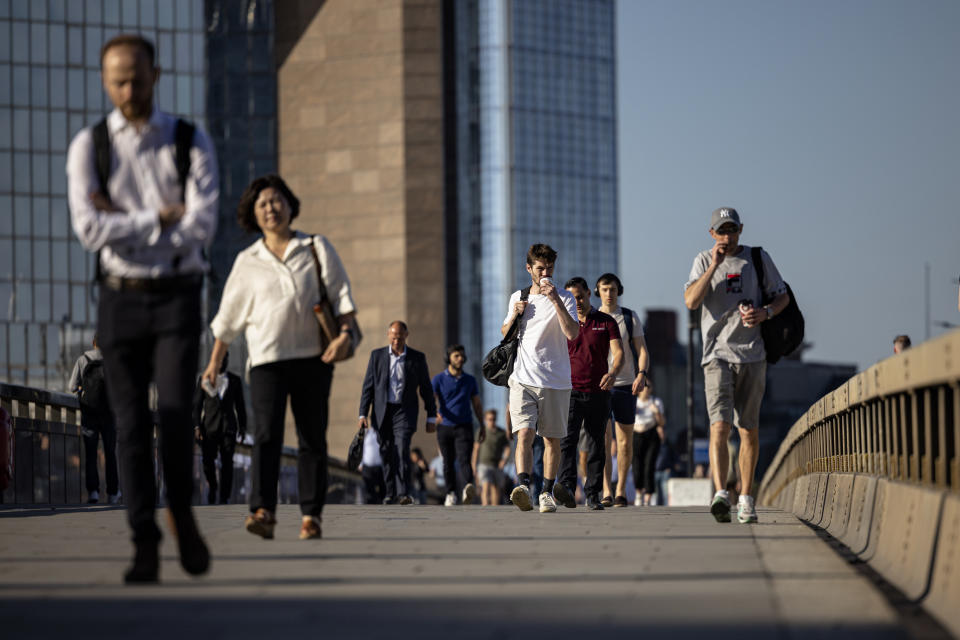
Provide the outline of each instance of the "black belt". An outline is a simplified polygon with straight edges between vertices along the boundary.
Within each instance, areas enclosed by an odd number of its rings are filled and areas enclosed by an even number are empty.
[[[103,286],[115,291],[135,291],[157,293],[167,293],[201,285],[203,277],[201,274],[190,274],[180,276],[153,278],[129,278],[107,275],[102,278],[101,282]]]

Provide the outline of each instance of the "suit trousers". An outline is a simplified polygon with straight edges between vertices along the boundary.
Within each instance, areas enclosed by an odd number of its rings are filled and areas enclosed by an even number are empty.
[[[128,520],[136,543],[151,543],[162,537],[154,519],[157,497],[153,450],[154,422],[149,403],[150,381],[156,384],[159,422],[159,451],[166,490],[166,501],[172,512],[181,513],[190,509],[193,491],[193,436],[191,404],[199,354],[199,339],[201,327],[200,288],[198,283],[175,291],[161,292],[127,290],[117,291],[101,286],[98,310],[98,339],[104,359],[104,370],[108,393],[118,435],[121,480]]]
[[[367,504],[381,504],[386,496],[386,488],[384,478],[384,471],[383,466],[378,465],[376,466],[362,466],[362,477],[364,485],[364,502]]]
[[[459,495],[466,484],[475,482],[471,462],[474,440],[472,423],[463,424],[451,425],[442,424],[437,427],[437,441],[443,461],[444,476],[447,492],[454,492]]]
[[[584,482],[584,493],[588,496],[598,495],[602,491],[603,468],[605,459],[604,450],[605,429],[611,406],[610,393],[606,391],[591,393],[575,390],[571,392],[567,434],[561,441],[561,456],[557,480],[574,495],[576,490],[577,474],[578,443],[581,428],[585,429],[588,439],[587,477]]]
[[[400,404],[388,403],[386,409],[383,420],[377,430],[383,467],[387,498],[396,498],[402,495],[408,495],[412,489],[412,464],[410,458],[410,445],[416,425],[408,425],[405,414]]]
[[[205,437],[201,442],[201,446],[203,469],[209,488],[209,504],[217,504],[218,488],[219,484],[219,504],[228,504],[232,493],[232,486],[234,466],[233,458],[236,445],[236,433],[229,432],[217,438]],[[220,472],[218,481],[216,466],[216,461],[218,454],[220,458]]]
[[[320,516],[325,502],[328,480],[326,431],[328,422],[328,402],[333,374],[333,366],[323,362],[319,355],[311,358],[284,360],[253,367],[250,371],[251,400],[255,424],[252,464],[252,487],[249,506],[252,513],[261,507],[274,512],[276,508],[285,423],[285,413],[288,396],[294,417],[298,439],[298,490],[302,515]]]
[[[100,482],[98,468],[98,446],[101,439],[103,443],[107,495],[116,495],[119,491],[118,463],[116,454],[117,436],[116,430],[111,419],[100,420],[93,418],[83,418],[84,432],[83,436],[85,451],[85,470],[86,488],[88,493],[100,490]]]

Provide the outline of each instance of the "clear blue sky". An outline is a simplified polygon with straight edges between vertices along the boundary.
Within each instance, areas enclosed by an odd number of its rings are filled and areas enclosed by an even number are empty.
[[[893,336],[904,332],[920,343],[925,335],[924,262],[931,264],[931,319],[960,324],[956,289],[960,264],[960,3],[955,0],[733,1],[619,0],[617,6],[621,263],[626,289],[624,304],[637,308],[675,308],[681,314],[680,331],[687,330],[681,294],[695,253],[712,245],[707,232],[710,212],[721,205],[737,207],[745,226],[742,243],[764,245],[794,290],[807,320],[808,360],[855,363],[863,368],[891,354]],[[946,331],[934,326],[933,337]]]

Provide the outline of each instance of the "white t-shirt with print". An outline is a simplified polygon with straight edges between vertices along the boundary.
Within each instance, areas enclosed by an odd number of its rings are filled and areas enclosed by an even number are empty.
[[[567,339],[562,330],[555,305],[546,296],[530,293],[525,311],[521,318],[519,347],[511,379],[525,385],[539,388],[563,390],[572,389],[570,364]],[[567,313],[577,322],[576,303],[572,294],[564,289],[556,290]],[[504,326],[510,322],[515,304],[520,301],[520,290],[511,295],[506,316],[503,322]]]
[[[636,416],[634,424],[634,432],[639,433],[643,433],[655,428],[657,425],[657,413],[665,418],[664,405],[658,397],[652,396],[645,401],[638,397],[637,401]]]

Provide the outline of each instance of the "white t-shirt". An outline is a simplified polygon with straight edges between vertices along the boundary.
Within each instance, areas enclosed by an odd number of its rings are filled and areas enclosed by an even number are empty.
[[[622,308],[618,306],[616,311],[607,313],[617,322],[620,332],[624,356],[624,363],[615,381],[614,386],[632,385],[637,374],[637,361],[633,354]],[[637,312],[631,309],[633,324],[632,329],[634,338],[640,337],[645,334]],[[613,357],[612,352],[608,357],[608,367],[613,365]]]
[[[521,318],[519,347],[511,379],[525,385],[540,388],[563,390],[572,389],[570,364],[567,339],[562,330],[556,308],[548,297],[538,294],[530,294],[527,306]],[[575,298],[565,289],[556,289],[562,304],[574,321],[578,322]],[[506,316],[503,322],[504,326],[510,322],[514,306],[520,299],[520,290],[511,295]]]
[[[657,425],[657,412],[665,418],[664,406],[661,400],[657,397],[651,396],[648,400],[644,401],[638,397],[637,401],[636,416],[634,424],[634,431],[637,433],[643,433],[655,428]]]

